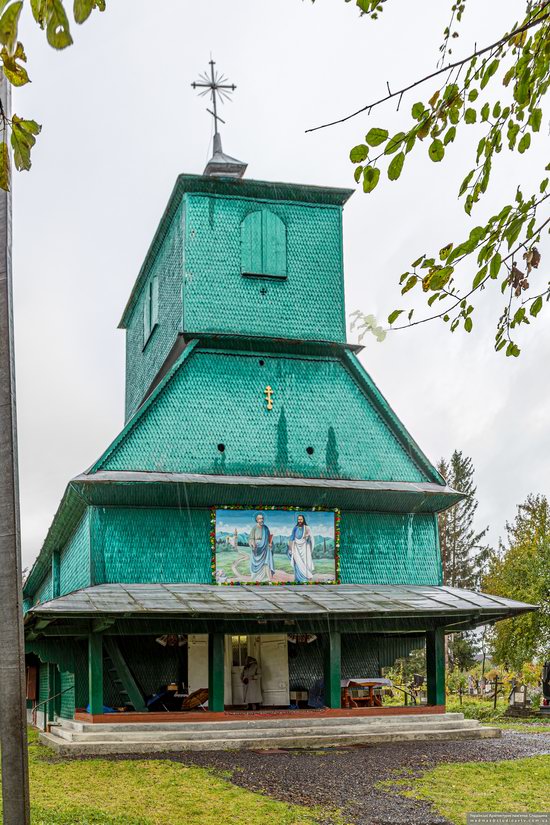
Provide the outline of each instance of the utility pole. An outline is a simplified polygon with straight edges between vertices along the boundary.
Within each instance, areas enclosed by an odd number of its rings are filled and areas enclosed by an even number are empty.
[[[11,193],[0,190],[0,735],[4,825],[30,825],[26,716],[21,562],[16,418],[11,249],[12,235]],[[0,96],[5,116],[11,118],[11,93],[4,74],[0,71]],[[8,140],[7,128],[3,129],[3,139]]]

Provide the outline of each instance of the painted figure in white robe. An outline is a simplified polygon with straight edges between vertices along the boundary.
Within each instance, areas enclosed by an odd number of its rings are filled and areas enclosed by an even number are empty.
[[[257,661],[254,657],[248,656],[241,674],[241,678],[244,688],[243,692],[244,698],[244,702],[255,711],[257,704],[262,703],[261,680],[261,675]]]
[[[314,544],[314,537],[310,527],[308,526],[304,515],[300,514],[297,518],[297,522],[292,531],[288,547],[289,557],[293,566],[294,571],[295,583],[301,583],[307,582],[312,579],[314,572],[313,554]]]

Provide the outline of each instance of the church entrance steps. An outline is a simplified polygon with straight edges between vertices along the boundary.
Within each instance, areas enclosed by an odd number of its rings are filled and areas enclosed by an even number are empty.
[[[282,719],[268,726],[261,719],[247,723],[218,723],[162,725],[162,730],[153,724],[126,726],[131,730],[121,730],[121,724],[106,726],[102,724],[86,725],[87,730],[75,728],[79,723],[68,723],[64,720],[51,728],[51,733],[40,733],[40,741],[62,755],[90,755],[131,754],[210,750],[230,750],[276,748],[301,748],[305,749],[364,745],[406,741],[439,741],[463,739],[495,738],[500,736],[500,729],[481,726],[477,720],[465,720],[458,714],[440,714],[430,718],[422,717],[393,720],[390,724],[385,717],[371,717],[367,719],[340,719],[340,724],[326,725],[327,719],[318,720],[316,724],[303,725],[304,719],[298,720],[292,725],[280,725],[293,720]]]
[[[79,733],[65,729],[61,726],[55,729],[55,735],[69,742],[89,742],[104,741],[108,742],[153,741],[180,741],[184,738],[191,740],[218,740],[222,737],[228,740],[247,738],[260,740],[279,734],[281,730],[285,731],[283,735],[304,736],[328,733],[326,727],[321,725],[313,727],[296,727],[277,730],[272,728],[246,728],[225,730],[191,730],[158,731],[149,729],[122,733],[98,731]],[[328,735],[333,736],[346,735],[352,733],[362,734],[390,731],[394,729],[416,732],[426,730],[432,730],[434,726],[427,723],[387,727],[382,723],[378,725],[360,725],[360,724],[332,726]],[[450,721],[436,725],[436,730],[455,730],[458,723]],[[480,726],[473,720],[467,720],[460,725],[460,729],[476,728]]]
[[[326,716],[322,713],[313,713],[307,716],[287,710],[285,715],[267,714],[263,717],[259,712],[247,717],[241,715],[235,720],[228,715],[222,720],[213,720],[208,718],[208,714],[204,713],[204,721],[196,717],[191,721],[170,721],[171,714],[149,714],[148,721],[126,723],[122,721],[97,723],[59,719],[58,722],[63,728],[81,732],[103,731],[108,732],[134,732],[138,730],[146,731],[152,728],[156,731],[194,731],[217,730],[225,732],[232,729],[249,730],[254,728],[279,730],[283,728],[321,727],[325,729],[350,723],[354,725],[370,725],[382,723],[389,726],[396,725],[401,727],[410,723],[418,725],[427,722],[468,722],[476,720],[464,720],[463,713],[451,713],[423,714],[419,716],[351,715],[347,714]]]

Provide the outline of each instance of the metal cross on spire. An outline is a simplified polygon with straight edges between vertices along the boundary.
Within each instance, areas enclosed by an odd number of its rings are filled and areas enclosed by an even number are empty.
[[[225,123],[218,113],[218,104],[229,100],[236,88],[235,84],[229,83],[227,77],[215,70],[215,61],[211,58],[209,62],[210,72],[204,72],[200,75],[199,80],[191,83],[192,89],[198,89],[200,96],[210,95],[212,107],[207,109],[214,119],[213,153],[204,170],[204,176],[241,178],[247,168],[247,164],[228,155],[223,152],[221,138],[217,122]]]
[[[212,58],[209,62],[210,68],[210,77],[206,71],[199,75],[199,81],[195,81],[190,85],[195,89],[203,89],[199,93],[200,96],[211,95],[212,109],[206,109],[214,117],[215,133],[219,133],[218,126],[218,121],[225,124],[225,122],[220,116],[217,109],[218,99],[220,103],[230,99],[231,94],[235,91],[237,85],[228,83],[225,75],[219,73],[215,68],[215,62]]]

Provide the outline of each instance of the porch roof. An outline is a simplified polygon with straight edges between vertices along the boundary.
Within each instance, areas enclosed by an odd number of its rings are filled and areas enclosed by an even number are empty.
[[[136,584],[114,583],[92,586],[35,606],[27,613],[26,622],[32,622],[34,618],[90,618],[105,616],[136,618],[160,616],[206,618],[241,618],[280,620],[289,617],[359,617],[453,619],[460,616],[469,617],[476,624],[483,624],[537,609],[536,606],[504,598],[456,588],[440,586],[342,584],[334,585],[240,585],[230,586],[211,584]]]

